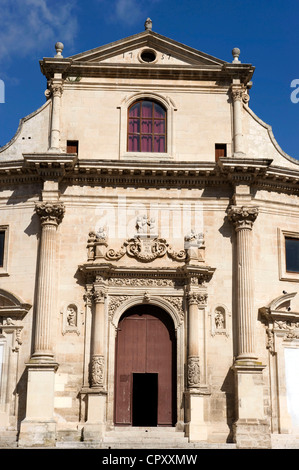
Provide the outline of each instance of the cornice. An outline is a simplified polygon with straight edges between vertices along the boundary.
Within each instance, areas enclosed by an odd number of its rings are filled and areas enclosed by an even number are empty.
[[[216,163],[212,161],[198,162],[185,162],[163,161],[153,162],[143,161],[98,160],[82,159],[78,160],[77,155],[60,153],[56,154],[44,153],[46,154],[26,154],[22,160],[0,162],[0,184],[20,184],[30,182],[41,182],[45,180],[54,178],[67,185],[82,184],[115,185],[121,187],[160,187],[173,188],[177,187],[194,188],[209,186],[233,186],[237,184],[245,184],[258,188],[274,191],[298,194],[299,190],[299,170],[272,165],[272,159],[262,159],[227,157],[222,158]]]
[[[249,64],[241,64],[237,66],[217,65],[163,65],[125,64],[105,63],[97,63],[99,64],[80,62],[75,62],[71,59],[64,59],[58,60],[55,58],[44,58],[40,63],[41,70],[48,80],[52,79],[55,73],[60,73],[65,80],[69,76],[91,77],[126,78],[168,79],[175,80],[226,80],[230,81],[234,78],[240,79],[242,83],[246,84],[250,81],[254,72],[254,67]]]

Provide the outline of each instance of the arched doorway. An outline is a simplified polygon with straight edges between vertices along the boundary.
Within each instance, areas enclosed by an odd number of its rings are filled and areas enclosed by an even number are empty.
[[[116,348],[115,405],[115,425],[152,426],[173,426],[176,421],[176,340],[173,322],[169,315],[160,307],[147,305],[137,305],[126,311],[119,321],[117,332]]]

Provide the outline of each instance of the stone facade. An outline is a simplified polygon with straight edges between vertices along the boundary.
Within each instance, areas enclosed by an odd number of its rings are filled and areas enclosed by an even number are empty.
[[[66,441],[104,446],[106,437],[116,428],[115,417],[117,350],[116,346],[120,322],[133,307],[156,307],[168,315],[175,335],[174,367],[175,371],[174,427],[194,445],[230,442],[241,448],[268,448],[298,435],[298,408],[291,398],[298,389],[291,379],[298,356],[299,340],[299,299],[296,295],[299,272],[285,269],[285,238],[298,239],[298,191],[299,171],[298,162],[284,153],[275,141],[270,127],[259,119],[249,107],[249,93],[254,66],[240,63],[238,49],[233,49],[233,63],[220,60],[155,33],[147,21],[145,32],[68,58],[63,57],[63,44],[57,43],[55,57],[43,59],[40,64],[47,81],[46,102],[39,110],[22,120],[14,138],[0,150],[1,209],[4,238],[0,296],[0,446],[5,447],[52,447]],[[128,109],[136,102],[157,103],[165,110],[166,146],[163,152],[128,150]]]

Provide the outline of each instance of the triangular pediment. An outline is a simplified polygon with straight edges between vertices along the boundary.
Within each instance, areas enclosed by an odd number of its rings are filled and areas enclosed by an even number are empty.
[[[70,57],[74,63],[83,63],[92,65],[103,64],[145,64],[152,64],[164,66],[166,65],[197,66],[221,66],[226,62],[221,60],[180,43],[151,31],[148,30],[141,33]]]

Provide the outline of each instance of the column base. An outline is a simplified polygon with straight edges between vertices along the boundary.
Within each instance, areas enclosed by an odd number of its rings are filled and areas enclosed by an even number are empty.
[[[204,412],[206,396],[207,395],[203,395],[198,392],[193,392],[189,391],[185,393],[185,422],[186,420],[185,429],[185,433],[189,440],[189,442],[207,441],[208,437],[208,426],[204,419]]]

